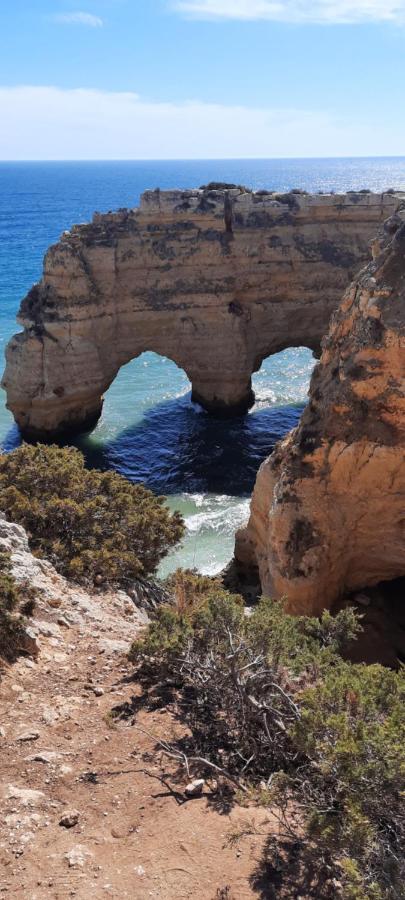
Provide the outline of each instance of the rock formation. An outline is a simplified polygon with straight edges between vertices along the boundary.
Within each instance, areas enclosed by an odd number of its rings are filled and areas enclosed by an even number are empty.
[[[310,400],[299,425],[275,450],[259,471],[251,505],[249,525],[237,535],[236,557],[241,564],[258,565],[263,593],[278,598],[286,598],[287,607],[291,612],[317,614],[347,592],[405,576],[405,211],[391,218],[385,225],[392,241],[382,248],[375,244],[376,260],[363,270],[347,291],[324,340],[321,360],[314,372],[310,389]]]
[[[134,582],[130,595],[122,590],[87,590],[62,577],[47,560],[35,557],[30,550],[27,533],[22,526],[8,521],[0,511],[0,552],[10,554],[13,579],[23,587],[29,585],[36,597],[35,613],[26,630],[29,641],[24,641],[24,650],[35,656],[40,652],[44,637],[50,637],[62,642],[64,628],[77,627],[81,633],[86,629],[99,638],[106,650],[126,652],[142,626],[148,621],[147,611],[152,607],[158,588],[151,583]]]
[[[145,193],[139,209],[94,216],[92,223],[74,226],[46,253],[43,278],[23,300],[18,318],[24,329],[11,340],[7,350],[7,366],[3,382],[9,405],[25,437],[42,438],[92,427],[100,416],[103,395],[121,367],[147,349],[166,356],[185,370],[192,384],[193,398],[210,411],[225,413],[245,412],[252,402],[251,376],[267,356],[290,346],[304,345],[317,352],[331,314],[356,271],[369,259],[369,243],[386,217],[394,213],[400,199],[397,194],[350,193],[345,195],[308,195],[298,191],[280,195],[266,191],[253,192],[230,186],[210,186],[202,190]]]

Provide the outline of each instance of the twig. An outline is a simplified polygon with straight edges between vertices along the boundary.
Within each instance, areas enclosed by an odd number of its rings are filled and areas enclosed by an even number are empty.
[[[155,741],[162,749],[163,753],[169,757],[174,759],[186,768],[188,777],[190,777],[190,771],[189,767],[190,763],[210,768],[214,771],[221,775],[231,782],[241,790],[246,793],[248,792],[247,788],[235,777],[225,769],[205,758],[197,756],[188,756],[184,753],[174,748],[166,742],[159,739],[156,735],[138,726],[134,726],[136,730],[146,735]]]

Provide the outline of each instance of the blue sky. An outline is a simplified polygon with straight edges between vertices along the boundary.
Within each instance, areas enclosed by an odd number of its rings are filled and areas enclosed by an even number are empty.
[[[405,155],[404,89],[405,85],[405,0],[176,0],[15,0],[0,3],[0,159],[187,158],[384,155]]]

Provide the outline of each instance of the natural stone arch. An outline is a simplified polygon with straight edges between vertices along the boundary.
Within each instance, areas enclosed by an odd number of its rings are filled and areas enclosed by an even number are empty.
[[[261,362],[259,368],[252,373],[252,384],[256,404],[264,400],[276,400],[277,405],[292,404],[300,407],[307,399],[311,377],[319,356],[319,349],[300,344],[289,346],[280,351],[268,354]],[[298,351],[299,356],[294,357],[293,351]],[[283,380],[281,384],[279,380],[281,376]]]
[[[184,407],[188,407],[191,396],[191,384],[186,372],[166,355],[154,353],[153,351],[146,350],[120,368],[115,378],[103,395],[103,411],[99,424],[107,427],[106,440],[108,444],[119,440],[126,433],[136,430],[144,418],[163,404],[175,404],[177,400],[184,399]]]
[[[337,195],[277,194],[219,187],[195,191],[149,192],[143,195],[140,209],[95,216],[91,224],[75,226],[46,254],[42,281],[33,287],[21,305],[19,320],[25,329],[11,340],[7,349],[7,366],[3,381],[10,408],[25,437],[50,438],[63,433],[92,428],[101,413],[103,395],[122,366],[148,349],[171,359],[190,377],[193,397],[209,411],[222,414],[244,413],[253,402],[251,375],[266,357],[290,346],[307,346],[317,351],[333,310],[357,269],[369,258],[369,243],[383,220],[397,208],[400,197],[391,193],[377,195],[366,192]]]

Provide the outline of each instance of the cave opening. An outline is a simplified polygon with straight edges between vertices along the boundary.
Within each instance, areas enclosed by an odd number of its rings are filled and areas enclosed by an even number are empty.
[[[340,609],[344,605],[353,607],[361,620],[362,629],[356,641],[351,644],[348,654],[351,661],[371,664],[378,663],[397,670],[405,661],[405,575],[388,581],[384,581],[372,586],[367,586],[354,592],[336,607]]]

